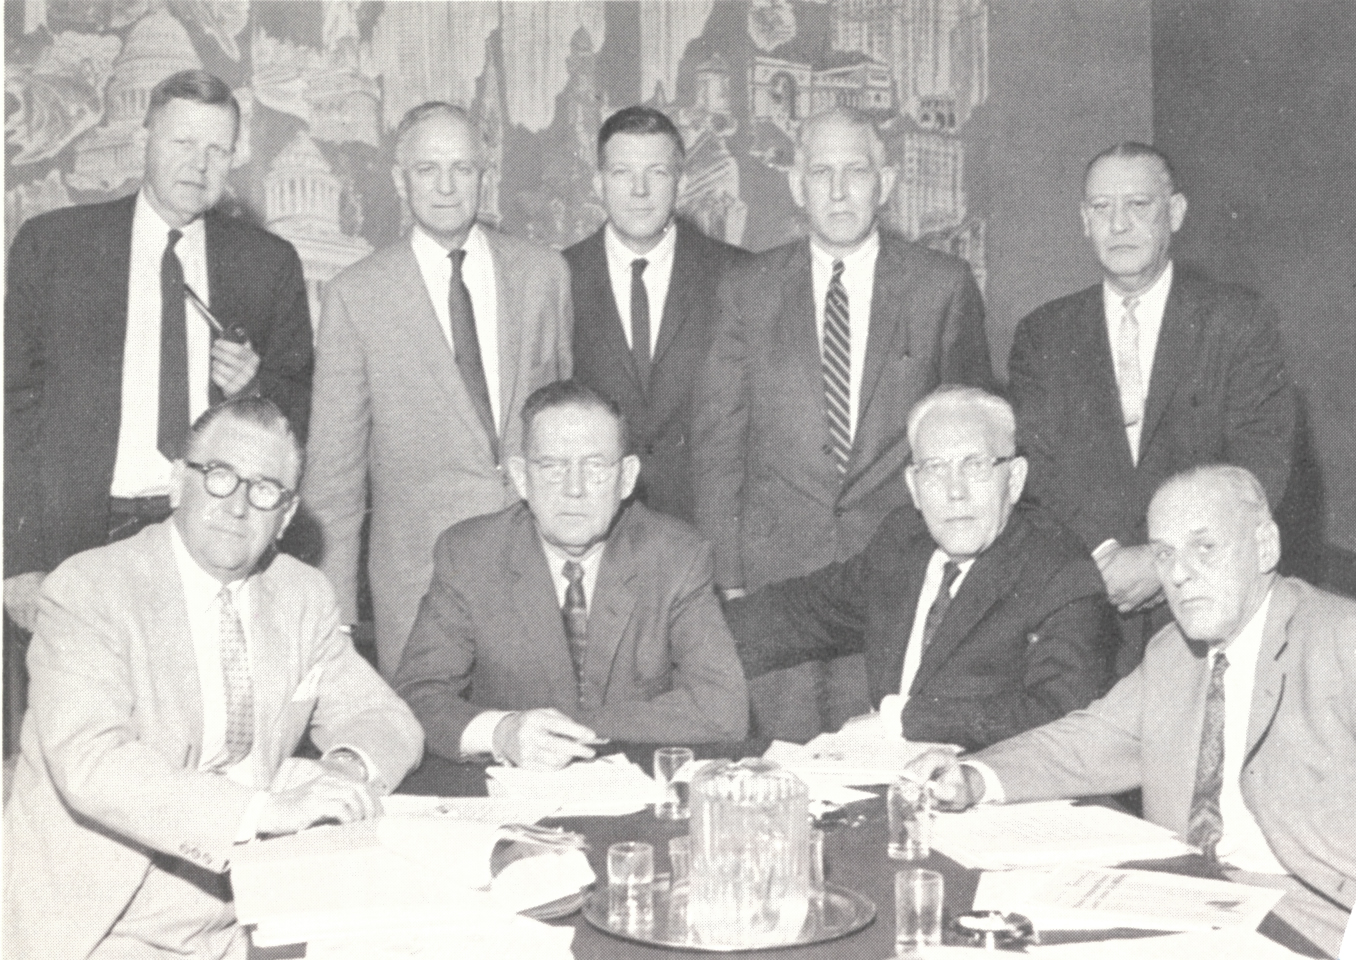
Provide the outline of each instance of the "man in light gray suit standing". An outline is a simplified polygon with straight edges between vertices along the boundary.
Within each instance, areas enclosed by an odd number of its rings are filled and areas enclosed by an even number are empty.
[[[379,669],[388,678],[394,673],[431,574],[433,542],[444,529],[464,519],[501,510],[518,499],[501,463],[521,448],[519,409],[536,388],[571,375],[571,311],[568,269],[559,254],[476,224],[484,166],[483,146],[476,123],[459,107],[434,101],[411,109],[396,129],[393,177],[416,222],[410,236],[348,268],[326,288],[318,332],[313,406],[303,502],[322,535],[320,566],[336,587],[343,617],[356,621],[359,542],[369,490],[371,494],[369,565]]]

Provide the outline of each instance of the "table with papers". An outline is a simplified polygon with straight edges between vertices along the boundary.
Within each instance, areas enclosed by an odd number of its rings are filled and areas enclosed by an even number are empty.
[[[980,893],[979,905],[994,904],[1012,910],[1019,899],[1024,909],[1082,930],[1045,934],[1042,948],[1053,960],[1129,956],[1138,937],[1148,936],[1131,909],[1153,895],[1155,874],[1110,869],[1115,863],[1102,857],[1101,866],[1011,862],[1027,874],[981,872],[936,850],[924,861],[906,864],[886,858],[887,825],[882,790],[877,786],[824,822],[827,882],[858,891],[876,902],[879,917],[867,929],[830,944],[776,950],[778,960],[881,960],[894,954],[893,876],[898,868],[920,866],[945,875],[947,916],[971,909]],[[648,809],[642,809],[644,785],[633,777],[648,770],[652,746],[637,747],[614,752],[604,769],[570,771],[571,789],[542,788],[531,776],[429,757],[407,780],[391,806],[405,812],[456,802],[417,796],[491,795],[500,815],[522,819],[568,800],[563,812],[587,815],[548,816],[545,823],[583,834],[588,840],[587,858],[596,876],[605,877],[607,846],[621,840],[643,840],[654,844],[657,873],[668,871],[667,840],[688,831],[688,824],[656,820]],[[1153,955],[1256,956],[1318,955],[1302,936],[1269,914],[1255,933],[1246,926],[1270,907],[1262,897],[1202,897],[1191,903],[1203,910],[1226,900],[1242,927],[1219,931],[1201,931],[1200,917],[1189,910],[1159,929],[1196,931],[1168,937],[1157,935]],[[578,960],[621,960],[625,958],[689,957],[693,954],[637,945],[605,935],[576,915],[512,931],[533,957],[572,956]],[[431,957],[444,955],[446,944],[414,925],[404,941],[393,945],[387,936],[379,949],[357,937],[342,938],[304,955],[339,960],[349,957]],[[1064,810],[1025,810],[1017,806],[981,811],[975,823],[978,833],[1004,829],[992,816],[1001,811],[1025,820],[1025,829],[1037,833],[1062,816],[1088,825],[1112,813],[1106,806],[1064,805]],[[1203,873],[1201,857],[1185,856],[1152,865],[1168,897],[1191,896],[1192,873]],[[480,957],[485,913],[471,923],[477,901],[464,899],[448,916],[467,925],[457,956]],[[1154,826],[1134,821],[1116,821],[1124,831],[1149,831],[1129,838],[1132,850],[1158,857],[1175,852]],[[820,790],[845,789],[857,795],[870,774],[817,770],[806,778],[820,777]],[[698,748],[697,757],[762,755],[770,745],[764,741],[723,748]],[[596,777],[608,781],[611,809],[580,807]],[[1105,906],[1101,921],[1070,922],[1058,913],[1071,907]],[[861,758],[837,756],[822,743],[811,749],[816,763],[838,760],[845,766]],[[256,949],[255,958],[301,957],[300,947]],[[792,769],[808,755],[795,756],[794,744],[774,748]],[[949,832],[965,837],[960,820],[939,827],[938,840],[947,845]],[[1013,853],[989,844],[989,851],[1014,860]],[[1056,944],[1084,940],[1074,952]],[[551,940],[543,931],[557,931],[569,940]],[[951,846],[965,860],[963,846]]]

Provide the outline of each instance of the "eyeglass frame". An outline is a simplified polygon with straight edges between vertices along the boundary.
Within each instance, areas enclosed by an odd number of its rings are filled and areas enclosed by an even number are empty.
[[[998,466],[1015,461],[1022,456],[1018,451],[1006,456],[981,457],[972,455],[964,458],[958,462],[941,458],[931,458],[911,463],[909,467],[920,482],[938,487],[948,482],[956,472],[968,483],[987,483],[993,480],[994,472]],[[939,471],[945,466],[945,474]]]
[[[233,496],[242,483],[246,485],[246,501],[254,509],[264,512],[273,512],[286,507],[296,498],[297,492],[270,478],[247,479],[241,476],[231,465],[216,460],[205,463],[183,460],[184,466],[192,469],[201,475],[204,490],[216,499],[226,499]],[[219,493],[213,490],[209,483],[209,478],[213,473],[232,476],[235,481],[229,490]],[[275,486],[279,492],[279,500],[271,506],[262,506],[255,501],[255,491],[269,489]]]
[[[601,458],[589,457],[576,461],[534,458],[526,459],[526,463],[536,470],[541,480],[549,486],[558,487],[563,486],[567,481],[571,468],[578,464],[584,485],[593,488],[602,487],[616,478],[625,457],[621,456],[609,462],[601,462]]]

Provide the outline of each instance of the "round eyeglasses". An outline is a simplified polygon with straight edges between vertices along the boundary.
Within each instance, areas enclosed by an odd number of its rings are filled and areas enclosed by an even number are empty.
[[[241,477],[231,466],[217,462],[202,463],[185,461],[185,466],[202,473],[204,489],[211,495],[220,499],[230,497],[242,483],[246,486],[246,499],[251,506],[261,511],[274,511],[286,505],[295,497],[295,493],[274,480],[263,478],[248,480]]]
[[[914,464],[912,468],[921,481],[929,484],[940,485],[947,483],[952,475],[953,468],[966,482],[981,483],[991,480],[995,469],[998,465],[1010,462],[1016,458],[1016,454],[1002,457],[991,457],[969,456],[957,462],[941,458],[930,458]]]
[[[620,458],[609,462],[597,457],[590,457],[578,462],[584,483],[589,486],[602,486],[612,481],[617,475]],[[537,458],[529,461],[541,479],[549,485],[558,486],[564,484],[571,468],[571,461],[551,458]]]

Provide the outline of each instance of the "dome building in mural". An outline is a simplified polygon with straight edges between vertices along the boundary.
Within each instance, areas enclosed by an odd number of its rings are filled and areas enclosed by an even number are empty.
[[[340,227],[344,186],[312,138],[304,130],[299,132],[274,159],[264,179],[266,222],[268,229],[292,243],[302,260],[312,320],[319,317],[320,298],[325,284],[345,268],[370,253],[373,247],[363,238],[346,235]]]
[[[103,124],[88,132],[77,144],[69,186],[79,190],[111,191],[143,176],[146,134],[143,124],[152,89],[163,79],[182,70],[202,68],[202,63],[184,26],[164,7],[146,14],[130,31],[122,51],[115,61],[106,94],[106,116]]]

